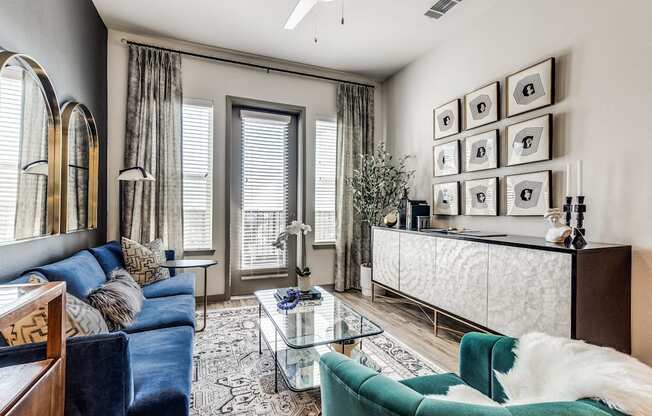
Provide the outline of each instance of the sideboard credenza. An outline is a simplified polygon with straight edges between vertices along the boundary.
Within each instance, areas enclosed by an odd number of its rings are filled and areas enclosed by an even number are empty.
[[[486,331],[516,337],[534,331],[585,340],[594,344],[612,347],[627,353],[631,352],[630,306],[631,292],[631,246],[614,244],[592,243],[580,250],[546,242],[543,238],[519,236],[478,237],[378,227],[373,228],[373,284]]]

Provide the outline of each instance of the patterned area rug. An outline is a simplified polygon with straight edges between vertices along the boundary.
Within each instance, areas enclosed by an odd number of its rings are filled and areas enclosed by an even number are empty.
[[[208,325],[205,331],[196,335],[194,351],[193,390],[191,400],[191,415],[200,416],[227,415],[254,416],[317,416],[321,414],[320,391],[296,393],[288,389],[279,374],[278,393],[274,393],[274,362],[272,354],[263,341],[263,355],[258,352],[258,307],[243,307],[243,308],[209,311]],[[441,368],[427,361],[386,333],[363,340],[363,349],[382,370],[382,374],[395,379],[399,379],[444,372]]]

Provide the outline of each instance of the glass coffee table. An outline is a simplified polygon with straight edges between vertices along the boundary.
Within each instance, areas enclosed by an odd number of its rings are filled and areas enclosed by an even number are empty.
[[[320,356],[332,350],[331,344],[344,346],[358,340],[358,348],[362,348],[362,338],[381,334],[384,330],[378,325],[354,310],[349,306],[318,286],[314,287],[322,293],[322,300],[302,302],[293,310],[286,311],[277,309],[276,289],[256,291],[255,295],[259,303],[259,353],[262,354],[262,345],[263,339],[274,356],[275,368],[274,380],[276,393],[278,390],[278,376],[280,372],[290,390],[297,392],[320,388],[319,367]]]

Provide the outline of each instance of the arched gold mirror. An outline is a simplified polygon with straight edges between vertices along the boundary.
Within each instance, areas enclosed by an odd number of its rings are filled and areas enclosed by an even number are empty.
[[[97,225],[97,212],[99,147],[97,129],[92,113],[85,105],[75,102],[68,102],[63,106],[62,113],[62,168],[62,230],[69,232],[87,229],[94,229]]]
[[[29,56],[7,51],[0,51],[0,244],[59,232],[59,211],[58,188],[60,184],[57,149],[60,144],[60,113],[55,91],[43,67]]]

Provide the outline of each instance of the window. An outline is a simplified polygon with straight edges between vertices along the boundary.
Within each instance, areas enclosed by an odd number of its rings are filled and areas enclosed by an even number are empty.
[[[212,153],[213,131],[213,106],[211,102],[186,99],[182,109],[183,194],[184,246],[185,251],[212,249]]]
[[[241,269],[250,271],[276,269],[287,269],[287,257],[286,250],[278,250],[272,244],[288,222],[289,162],[289,129],[292,117],[281,114],[241,110],[241,153],[242,157],[241,194],[242,217],[241,222]]]
[[[316,124],[315,155],[315,196],[314,243],[335,243],[335,229],[336,225],[335,218],[336,186],[336,135],[337,125],[335,121],[317,120]]]
[[[23,85],[21,77],[2,76],[0,80],[0,209],[0,242],[15,240],[15,219],[19,173],[19,154],[22,126],[22,107]]]

